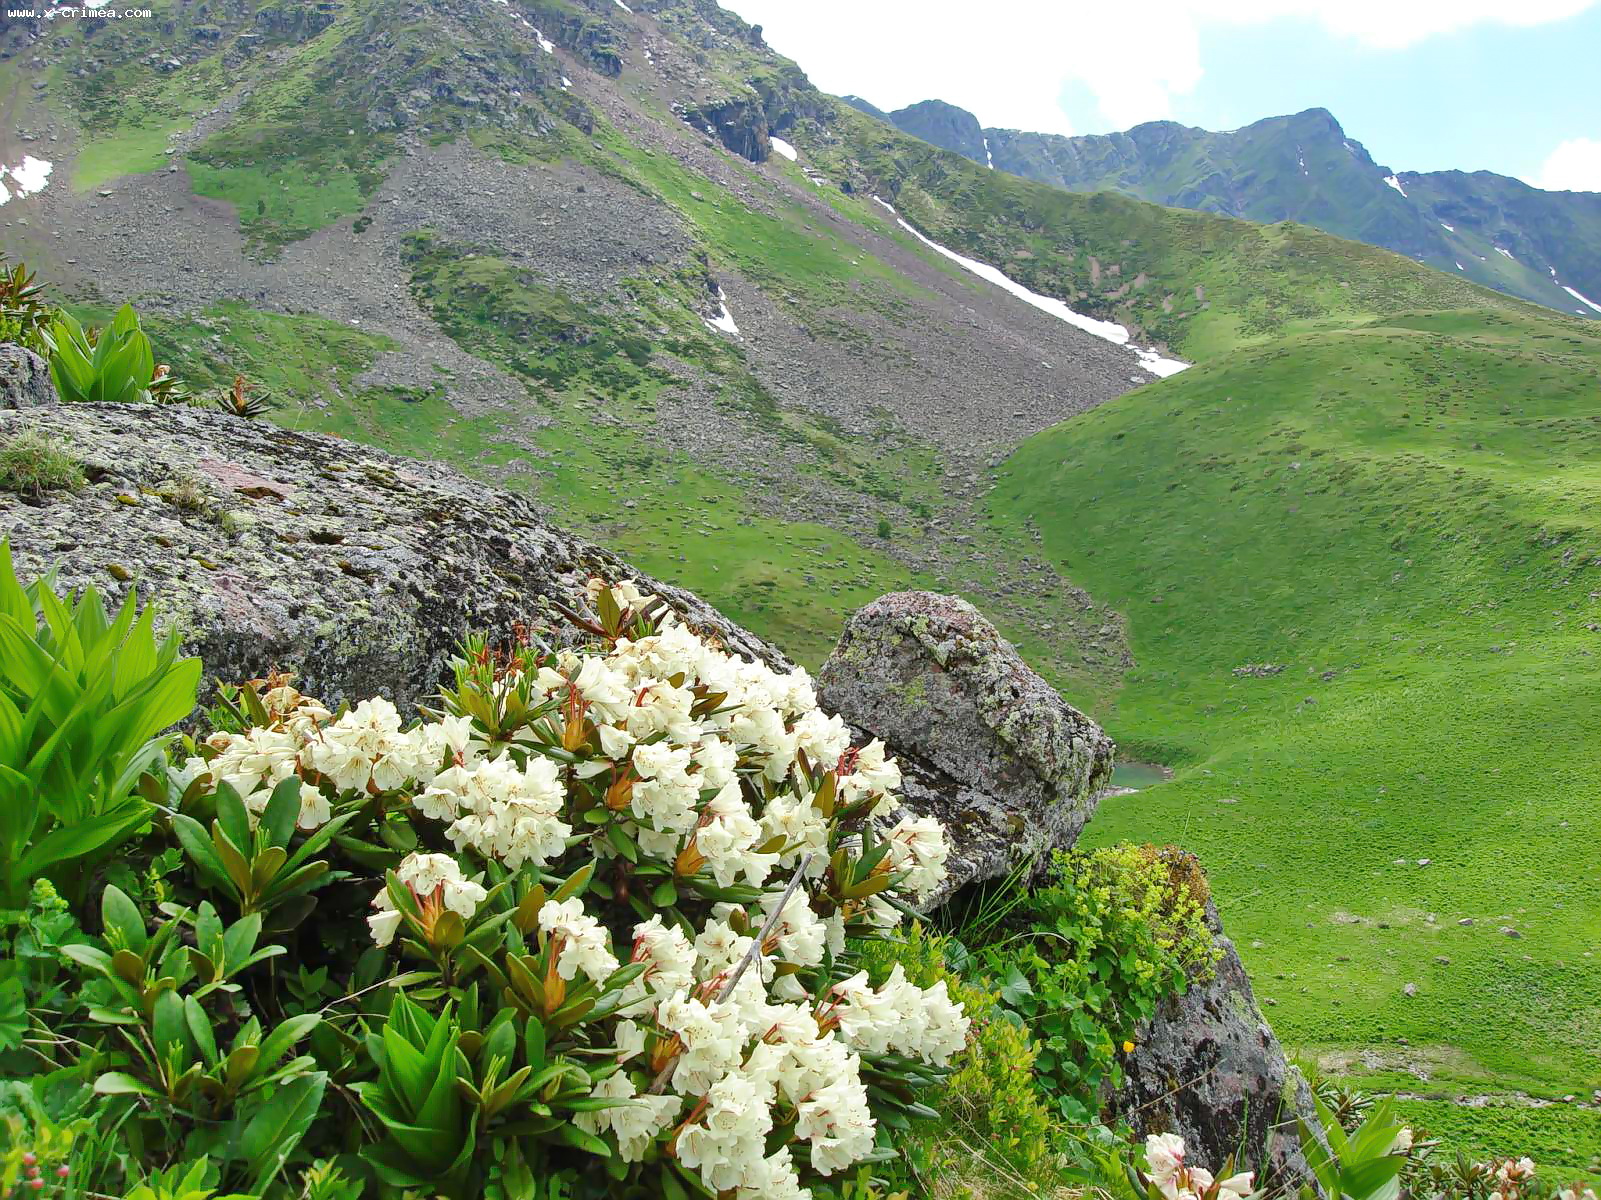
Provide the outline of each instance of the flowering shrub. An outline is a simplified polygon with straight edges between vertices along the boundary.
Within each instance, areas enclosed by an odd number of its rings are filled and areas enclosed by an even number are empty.
[[[1074,1123],[1091,1124],[1100,1112],[1103,1088],[1121,1082],[1121,1056],[1133,1050],[1139,1024],[1152,1016],[1162,998],[1182,993],[1193,979],[1208,977],[1219,955],[1205,921],[1206,883],[1193,856],[1170,847],[1120,845],[1058,856],[1050,883],[1022,897],[1009,897],[1004,917],[971,919],[964,933],[976,948],[979,965],[1002,983],[1002,998],[1040,1043],[1036,1068],[1044,1077],[1060,1117]]]
[[[411,964],[370,1055],[380,1074],[355,1088],[388,1135],[363,1153],[387,1185],[476,1194],[492,1160],[506,1180],[523,1171],[563,1169],[592,1194],[711,1192],[744,1200],[806,1196],[805,1177],[828,1177],[890,1153],[879,1119],[930,1114],[915,1097],[939,1079],[968,1038],[969,1019],[941,981],[919,988],[897,966],[874,987],[849,950],[856,940],[881,938],[943,880],[948,847],[938,822],[897,813],[898,769],[878,741],[854,748],[844,722],[819,711],[809,677],[728,656],[629,584],[592,585],[587,649],[493,653],[481,639],[468,645],[440,711],[410,725],[381,697],[336,714],[280,676],[234,694],[224,707],[232,718],[173,770],[174,829],[208,888],[272,922],[302,919],[317,891],[356,872],[330,870],[324,851],[385,867],[364,919],[373,946]]]

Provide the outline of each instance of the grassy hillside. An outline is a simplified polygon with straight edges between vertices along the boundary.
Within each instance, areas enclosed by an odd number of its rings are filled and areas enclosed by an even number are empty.
[[[1587,1094],[1601,1079],[1601,858],[1601,542],[1601,336],[1577,321],[1478,311],[1415,315],[1248,348],[1133,393],[1028,441],[1000,470],[990,517],[1004,531],[1037,533],[1052,564],[1128,615],[1136,665],[1124,678],[1081,690],[1130,755],[1175,766],[1173,782],[1104,804],[1093,839],[1171,837],[1199,852],[1281,1037],[1332,1069],[1427,1094],[1515,1088],[1546,1095]],[[1601,1153],[1601,1116],[1564,1109],[1557,1125],[1517,1108],[1509,1120],[1538,1128],[1546,1157],[1583,1166]],[[1472,1125],[1466,1145],[1493,1145],[1502,1126],[1490,1118]]]

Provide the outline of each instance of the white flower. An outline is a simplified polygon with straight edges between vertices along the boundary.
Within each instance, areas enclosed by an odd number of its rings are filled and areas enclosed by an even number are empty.
[[[457,913],[464,921],[470,920],[487,896],[486,890],[477,882],[465,878],[455,860],[444,854],[413,854],[406,857],[395,870],[397,881],[411,889],[420,900],[427,902],[437,898],[445,909]],[[372,902],[375,912],[368,917],[369,928],[376,944],[381,947],[390,945],[401,920],[401,913],[395,909],[387,890],[383,887],[375,896]]]
[[[829,823],[815,807],[809,797],[781,793],[768,801],[759,823],[761,843],[765,843],[775,837],[784,838],[784,847],[778,854],[778,865],[790,868],[807,854],[827,849]]]
[[[389,791],[416,777],[422,768],[417,759],[417,743],[401,730],[401,719],[393,704],[381,697],[365,700],[334,722],[321,728],[304,747],[300,757],[303,765],[329,778],[338,791],[366,791],[370,786]]]
[[[762,1180],[766,1136],[773,1126],[771,1112],[761,1091],[751,1079],[733,1071],[720,1078],[705,1095],[706,1109],[699,1122],[682,1128],[676,1142],[678,1159],[685,1167],[698,1170],[705,1185],[714,1193],[745,1185],[747,1180]]]
[[[683,1104],[682,1097],[667,1095],[638,1095],[631,1079],[624,1072],[619,1072],[596,1084],[590,1095],[598,1099],[626,1100],[630,1103],[589,1113],[576,1113],[572,1119],[579,1128],[597,1135],[609,1129],[616,1135],[620,1157],[626,1162],[639,1162],[654,1139],[678,1114]]]
[[[300,809],[297,819],[297,826],[303,830],[314,830],[327,822],[331,816],[331,810],[329,802],[320,789],[308,783],[301,782],[300,791]]]
[[[932,817],[916,818],[908,816],[902,818],[889,834],[891,867],[893,871],[906,873],[905,885],[920,898],[929,896],[944,882],[950,849],[941,823]]]
[[[614,1034],[617,1061],[622,1064],[643,1053],[645,1046],[645,1030],[631,1019],[625,1019],[618,1022]]]
[[[451,767],[440,773],[414,802],[421,815],[452,822],[445,832],[458,848],[469,847],[486,857],[498,858],[514,871],[529,862],[540,866],[563,853],[572,829],[560,816],[565,797],[557,765],[542,756],[531,756],[521,768],[509,753],[470,767]]]
[[[807,893],[798,890],[790,894],[779,917],[768,934],[769,942],[764,944],[764,952],[775,953],[782,960],[804,966],[821,965],[825,955],[826,929],[811,908]],[[763,898],[763,929],[770,918],[782,893],[770,894]]]
[[[457,862],[446,854],[414,854],[406,857],[396,869],[396,875],[400,882],[409,886],[419,897],[424,898],[438,892],[446,909],[456,912],[465,919],[470,918],[488,894],[477,882],[464,878]]]
[[[380,891],[373,904],[379,909],[367,918],[371,935],[376,945],[380,947],[390,946],[403,915],[391,906],[387,894]]]
[[[596,919],[585,912],[581,900],[575,897],[564,901],[548,900],[538,913],[539,929],[562,941],[556,963],[558,975],[565,980],[572,980],[581,971],[592,980],[603,981],[618,969],[619,964],[610,951],[606,932]]]
[[[1254,1172],[1243,1172],[1217,1182],[1217,1200],[1244,1200],[1253,1195]]]
[[[1171,1133],[1149,1135],[1146,1140],[1146,1150],[1147,1173],[1158,1185],[1171,1178],[1184,1165],[1185,1147],[1183,1139]]]
[[[743,799],[739,783],[735,781],[728,784],[703,806],[700,825],[695,834],[695,844],[720,887],[731,886],[742,873],[750,884],[759,885],[765,880],[777,858],[776,854],[757,853],[761,832]]]
[[[1411,1150],[1414,1143],[1414,1133],[1410,1127],[1403,1127],[1397,1135],[1390,1151],[1391,1154],[1404,1154]]]
[[[696,952],[681,929],[674,925],[666,925],[658,913],[648,921],[637,924],[633,930],[634,946],[631,961],[648,963],[647,969],[640,979],[656,992],[668,992],[686,989],[693,983]]]
[[[798,751],[803,751],[816,770],[832,770],[850,743],[850,733],[840,716],[827,716],[815,707],[801,715],[794,728],[795,745]]]
[[[816,1089],[797,1105],[796,1137],[811,1142],[811,1163],[820,1174],[829,1175],[845,1168],[864,1157],[872,1150],[876,1125],[868,1106],[865,1088],[858,1076],[851,1075]]]
[[[736,1200],[810,1200],[810,1189],[801,1188],[789,1147],[782,1147],[759,1164],[752,1164],[746,1171],[745,1182],[737,1189]]]

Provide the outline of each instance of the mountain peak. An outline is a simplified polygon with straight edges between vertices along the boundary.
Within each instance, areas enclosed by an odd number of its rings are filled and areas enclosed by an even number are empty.
[[[938,99],[932,99],[899,109],[888,115],[890,121],[905,132],[981,163],[989,160],[986,135],[975,115],[960,107]]]

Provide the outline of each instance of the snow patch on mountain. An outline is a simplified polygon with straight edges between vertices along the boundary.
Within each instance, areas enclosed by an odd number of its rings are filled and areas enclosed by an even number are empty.
[[[1152,374],[1163,377],[1177,373],[1191,365],[1178,360],[1165,358],[1153,347],[1142,348],[1132,344],[1129,330],[1119,323],[1096,319],[1074,311],[1060,300],[1036,293],[1009,277],[992,265],[966,257],[930,239],[902,218],[897,217],[898,224],[922,243],[976,275],[1012,294],[1022,301],[1091,335],[1114,344],[1126,346],[1135,354],[1141,367]]]
[[[789,143],[783,139],[771,136],[770,144],[774,152],[793,162],[797,161],[798,155],[796,149]]]
[[[703,318],[708,327],[735,336],[739,336],[739,330],[729,309],[724,292],[719,288],[716,294],[720,304],[720,312],[716,318]]]
[[[18,165],[8,167],[0,162],[0,206],[14,198],[22,198],[44,190],[47,185],[53,169],[53,162],[26,155]],[[9,179],[9,186],[5,181]]]
[[[898,211],[892,205],[876,195],[872,195],[872,200],[888,211],[893,214]]]
[[[1601,313],[1601,305],[1591,300],[1574,289],[1566,285],[1558,285],[1571,296],[1598,313]]]
[[[1397,176],[1393,175],[1387,175],[1384,179],[1385,184],[1393,189],[1404,197],[1408,196]]]
[[[993,170],[995,169],[989,141],[986,135],[982,140],[986,156],[987,165],[989,169]]]
[[[1495,248],[1496,252],[1502,255],[1512,261],[1516,261],[1513,255],[1506,249],[1497,245]]]
[[[1450,232],[1455,232],[1454,226],[1442,221],[1439,222],[1440,226]]]

